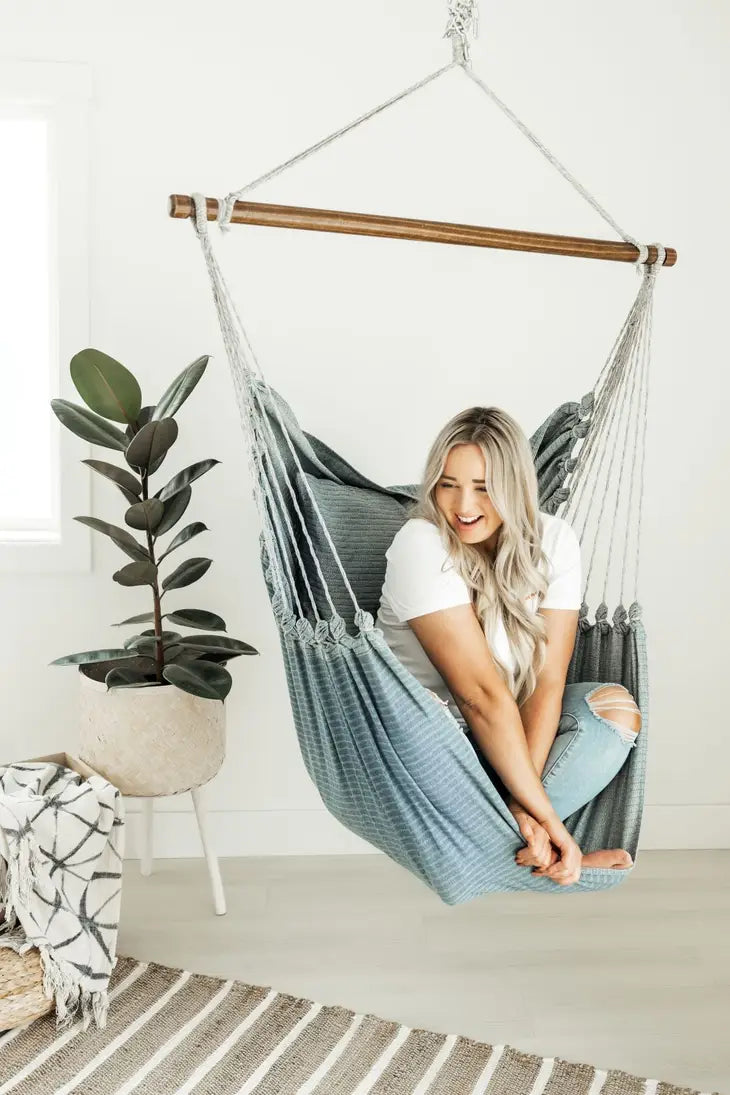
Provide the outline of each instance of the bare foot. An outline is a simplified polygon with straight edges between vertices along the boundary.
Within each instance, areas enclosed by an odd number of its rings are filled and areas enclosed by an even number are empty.
[[[615,849],[598,850],[587,854],[583,854],[582,861],[582,867],[597,867],[613,869],[623,869],[633,866],[633,861],[631,855],[625,850],[619,848]]]
[[[624,869],[632,866],[633,862],[632,858],[628,852],[622,849],[606,849],[583,854],[582,859],[582,867],[587,867],[613,869]],[[518,864],[524,866],[535,866],[536,862],[527,847],[519,850],[515,857]],[[550,853],[550,866],[558,859],[557,851],[551,846]]]

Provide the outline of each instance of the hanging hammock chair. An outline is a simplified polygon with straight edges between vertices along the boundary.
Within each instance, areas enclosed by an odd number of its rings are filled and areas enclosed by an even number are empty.
[[[636,857],[641,818],[648,732],[646,641],[637,594],[653,290],[657,266],[674,264],[677,253],[657,245],[640,245],[626,234],[471,70],[467,43],[474,5],[462,2],[450,5],[447,32],[455,54],[450,64],[221,201],[197,195],[171,195],[170,215],[191,218],[204,254],[244,430],[253,494],[261,519],[260,560],[279,635],[302,759],[327,808],[341,823],[423,880],[447,904],[461,903],[489,891],[533,890],[551,893],[605,889],[619,884],[631,869],[584,868],[577,884],[565,887],[515,864],[514,853],[523,843],[515,821],[453,717],[394,656],[374,622],[385,573],[385,551],[407,517],[419,484],[381,486],[364,476],[322,440],[303,430],[286,401],[265,380],[212,246],[206,222],[216,219],[223,231],[232,223],[251,223],[568,254],[633,262],[641,275],[638,291],[595,385],[580,401],[561,404],[532,435],[531,444],[538,476],[540,508],[568,519],[578,534],[589,566],[568,680],[623,683],[638,703],[643,722],[636,746],[610,785],[564,822],[584,852],[621,846]],[[621,243],[246,202],[241,195],[326,145],[454,67],[462,71],[498,105],[624,239]],[[591,623],[586,591],[596,570],[600,531],[611,539],[600,600]],[[610,619],[607,601],[610,572],[618,575],[617,605]],[[633,597],[627,597],[629,572],[633,572]]]

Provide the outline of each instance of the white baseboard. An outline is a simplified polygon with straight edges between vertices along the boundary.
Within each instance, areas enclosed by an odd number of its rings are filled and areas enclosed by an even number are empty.
[[[213,849],[221,857],[292,855],[379,854],[379,850],[346,829],[324,809],[307,810],[209,811],[208,822]],[[730,849],[730,804],[713,805],[647,805],[642,826],[641,849]],[[153,855],[159,858],[182,858],[203,855],[192,804],[189,809],[172,810],[167,808],[155,811]],[[126,800],[126,836],[125,859],[140,858],[142,830],[139,802]]]

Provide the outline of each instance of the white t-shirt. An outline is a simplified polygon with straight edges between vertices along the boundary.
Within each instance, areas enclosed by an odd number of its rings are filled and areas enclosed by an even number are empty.
[[[387,565],[376,621],[388,645],[401,663],[427,688],[435,692],[464,729],[467,724],[445,682],[429,658],[407,621],[430,612],[472,602],[469,586],[455,569],[436,525],[424,518],[410,518],[400,528],[386,552]],[[572,527],[564,519],[539,511],[542,522],[542,546],[548,560],[548,587],[540,608],[579,609],[582,599],[581,555],[579,541]],[[504,623],[499,619],[493,635],[486,636],[492,650],[507,666],[514,667],[514,661]],[[527,598],[531,611],[537,611],[537,593]]]

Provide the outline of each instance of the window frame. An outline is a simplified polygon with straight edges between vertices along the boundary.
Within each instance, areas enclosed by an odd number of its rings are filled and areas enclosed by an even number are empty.
[[[0,65],[0,114],[5,117],[40,116],[49,120],[49,208],[51,392],[63,398],[79,402],[68,372],[68,363],[74,354],[89,344],[89,211],[90,207],[89,106],[92,90],[90,65],[77,63],[21,61]],[[48,407],[53,455],[52,484],[57,525],[55,530],[0,530],[0,573],[90,572],[92,566],[91,531],[73,520],[73,516],[91,512],[91,471],[80,462],[91,454],[91,446],[62,427]]]

